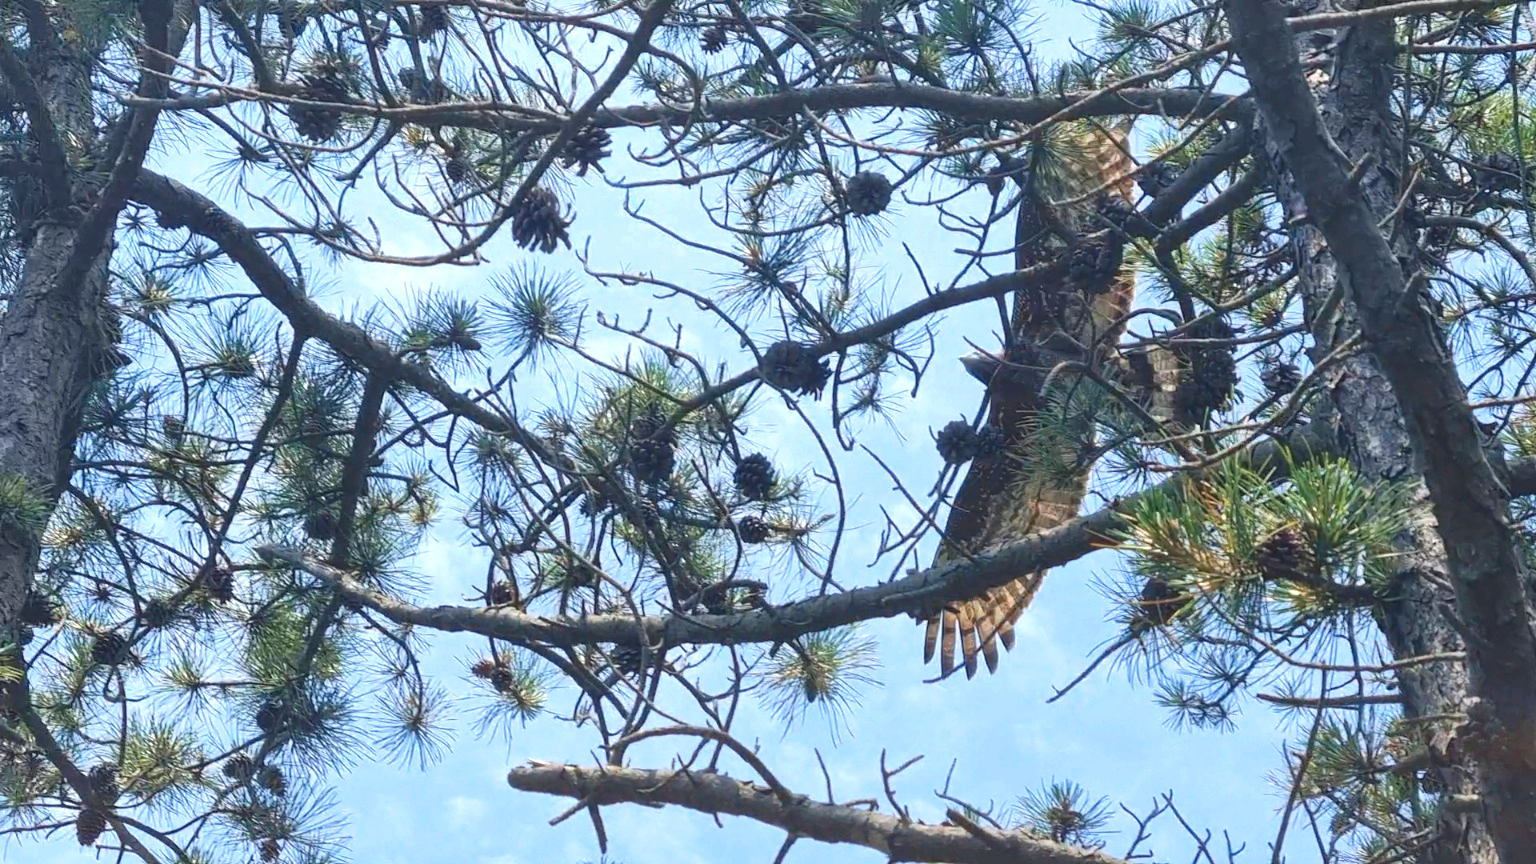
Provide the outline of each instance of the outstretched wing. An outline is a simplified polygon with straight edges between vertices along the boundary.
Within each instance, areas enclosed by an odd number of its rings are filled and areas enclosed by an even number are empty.
[[[1075,517],[1087,490],[1087,465],[1065,477],[1061,471],[1031,471],[1037,463],[1075,464],[1082,443],[1074,442],[1071,453],[1039,454],[1042,437],[1035,434],[1041,412],[1054,393],[1042,391],[1045,375],[1020,374],[1019,367],[1046,369],[1065,358],[1098,363],[1112,351],[1134,299],[1134,274],[1122,266],[1103,278],[1109,285],[1066,284],[1019,290],[1014,297],[1011,342],[1003,351],[1008,366],[997,371],[989,385],[989,423],[1001,433],[1003,446],[974,460],[951,506],[935,566],[1015,541],[1027,535],[1055,527]],[[1134,188],[1127,145],[1130,122],[1113,129],[1085,122],[1061,131],[1067,139],[1054,142],[1046,166],[1038,158],[1029,173],[1016,227],[1016,269],[1022,269],[1068,251],[1064,241],[1053,235],[1052,224],[1077,232],[1093,230],[1100,187],[1129,203]],[[977,673],[979,652],[992,673],[998,667],[998,641],[1010,651],[1014,643],[1014,625],[1040,586],[1045,571],[1026,573],[977,597],[952,604],[926,620],[925,663],[938,653],[944,677],[955,671],[957,642],[969,678]],[[1060,345],[1088,346],[1090,356],[1062,357]],[[1049,383],[1053,389],[1078,383],[1076,376],[1055,376]],[[1041,455],[1060,455],[1045,461]]]

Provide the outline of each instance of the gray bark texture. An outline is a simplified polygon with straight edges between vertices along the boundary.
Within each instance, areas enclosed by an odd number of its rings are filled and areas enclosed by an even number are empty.
[[[91,376],[92,355],[102,357],[102,311],[107,289],[106,264],[112,252],[111,232],[93,249],[83,278],[65,279],[80,248],[80,211],[72,201],[59,201],[51,189],[46,210],[27,250],[21,282],[0,320],[0,380],[7,411],[0,413],[0,474],[23,477],[29,486],[56,502],[67,481],[80,412]],[[90,62],[49,39],[35,38],[27,57],[32,86],[58,137],[89,141],[94,137],[90,102]],[[0,641],[10,636],[38,563],[40,548],[35,538],[12,525],[0,525]],[[63,149],[57,141],[43,143],[42,148]]]
[[[46,182],[46,202],[26,251],[22,277],[0,320],[0,397],[8,408],[0,414],[0,475],[23,478],[29,487],[56,503],[68,483],[84,403],[91,387],[127,360],[117,355],[115,315],[106,304],[116,221],[127,191],[141,170],[158,114],[153,108],[127,112],[103,140],[97,135],[91,101],[93,57],[58,35],[65,27],[69,10],[33,6],[27,16],[29,42],[24,65],[8,44],[0,68],[11,91],[26,105],[44,170],[62,166],[69,150],[103,149],[111,161],[111,175],[64,175],[63,183]],[[184,43],[197,9],[195,0],[147,0],[139,5],[149,49],[143,62],[150,67],[137,91],[141,96],[164,97],[168,55],[175,56]],[[15,638],[17,616],[34,578],[41,551],[37,539],[12,526],[0,525],[0,642]],[[55,170],[45,175],[45,180],[60,179]]]
[[[1392,223],[1384,236],[1374,225],[1399,204],[1402,142],[1390,100],[1398,51],[1391,22],[1365,22],[1331,31],[1332,39],[1298,64],[1294,44],[1283,53],[1262,48],[1288,38],[1279,8],[1262,0],[1236,0],[1228,4],[1235,42],[1260,105],[1266,153],[1277,170],[1280,198],[1289,220],[1306,219],[1292,234],[1316,361],[1352,336],[1364,333],[1368,349],[1335,366],[1328,383],[1339,448],[1366,478],[1415,478],[1408,524],[1396,544],[1402,560],[1391,596],[1377,609],[1377,620],[1397,659],[1468,649],[1457,628],[1473,633],[1469,663],[1422,664],[1397,673],[1409,719],[1478,715],[1480,698],[1500,704],[1512,718],[1529,709],[1529,665],[1515,673],[1531,641],[1519,559],[1501,562],[1507,574],[1476,573],[1476,559],[1506,559],[1514,554],[1496,525],[1453,555],[1446,544],[1460,522],[1507,523],[1507,493],[1472,467],[1451,468],[1453,456],[1426,416],[1435,414],[1454,427],[1463,461],[1486,463],[1481,448],[1459,380],[1438,383],[1455,394],[1433,393],[1436,376],[1422,367],[1438,364],[1441,378],[1456,376],[1434,323],[1418,299],[1419,285],[1404,278],[1405,244]],[[1459,744],[1466,731],[1453,720],[1431,719],[1421,728],[1447,795],[1481,797],[1481,812],[1442,814],[1440,839],[1418,859],[1437,864],[1509,864],[1536,856],[1536,809],[1529,795],[1529,763],[1521,754],[1476,759]],[[1448,473],[1460,473],[1477,503],[1462,502],[1446,482]],[[1479,608],[1490,601],[1469,596],[1480,589],[1498,596],[1502,614]],[[1350,164],[1317,155],[1329,138]],[[1334,177],[1310,176],[1306,165],[1326,162]],[[1503,650],[1487,651],[1483,638],[1504,640]],[[1524,677],[1524,692],[1497,692]],[[1312,11],[1352,11],[1354,4],[1342,3],[1331,9],[1303,8]],[[1372,275],[1395,272],[1395,288]],[[1510,731],[1525,731],[1530,719],[1515,722]],[[1355,237],[1376,236],[1375,250]],[[1312,127],[1298,116],[1312,113]],[[1359,181],[1349,190],[1350,171]],[[1303,86],[1302,66],[1311,70]]]

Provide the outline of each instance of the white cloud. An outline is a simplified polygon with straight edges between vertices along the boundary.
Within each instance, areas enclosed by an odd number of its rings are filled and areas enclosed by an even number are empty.
[[[484,819],[488,808],[486,802],[480,799],[463,796],[452,796],[445,803],[447,825],[452,828],[459,829],[465,829],[475,826]]]

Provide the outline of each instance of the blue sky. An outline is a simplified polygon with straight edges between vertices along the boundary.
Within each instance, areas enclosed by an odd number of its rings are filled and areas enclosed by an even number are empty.
[[[895,784],[903,803],[924,821],[942,821],[943,804],[935,798],[954,762],[950,793],[982,806],[1001,806],[1052,778],[1071,779],[1141,814],[1168,791],[1192,826],[1213,831],[1215,850],[1223,849],[1222,830],[1251,850],[1239,860],[1267,860],[1283,798],[1268,779],[1280,766],[1283,733],[1274,714],[1248,701],[1236,732],[1171,731],[1147,688],[1133,687],[1122,672],[1098,672],[1061,703],[1044,704],[1053,687],[1070,681],[1116,628],[1105,620],[1109,605],[1090,585],[1119,566],[1113,554],[1099,553],[1053,572],[1020,623],[1017,644],[996,675],[924,685],[935,670],[921,665],[921,629],[906,618],[874,622],[865,632],[878,640],[882,686],[866,690],[839,742],[815,712],[786,735],[751,699],[737,730],[788,785],[819,798],[825,792],[816,752],[825,758],[838,800],[881,798],[879,768],[882,748],[893,764],[924,754]],[[453,753],[426,772],[380,764],[361,764],[339,781],[336,793],[350,824],[352,860],[369,864],[544,864],[598,859],[591,826],[583,817],[548,827],[569,802],[513,792],[505,783],[506,770],[529,759],[591,763],[595,735],[549,719],[537,720],[513,737],[510,748],[474,739],[468,711],[459,713]],[[893,424],[861,423],[857,442],[895,460],[913,491],[927,490],[940,467],[928,430],[976,411],[981,392],[952,359],[967,351],[966,336],[988,345],[997,326],[993,308],[952,310],[937,327],[936,361],[916,398],[901,399]],[[702,813],[623,806],[605,810],[612,860],[635,864],[706,864],[771,861],[783,835],[737,819],[718,827]],[[725,262],[679,246],[621,213],[623,195],[594,178],[574,181],[569,198],[578,215],[571,236],[580,250],[589,238],[594,270],[642,269],[695,286],[709,285]],[[923,289],[900,244],[907,243],[931,280],[943,282],[963,264],[964,238],[938,230],[933,213],[898,202],[885,222],[887,234],[863,255],[869,277],[896,307],[916,300]],[[433,287],[482,297],[492,276],[516,268],[529,257],[503,236],[489,246],[487,267],[419,270],[349,263],[332,270],[324,305],[337,313]],[[739,370],[748,365],[720,327],[672,302],[653,302],[647,292],[584,278],[574,255],[563,250],[538,262],[582,279],[590,349],[601,356],[616,356],[627,343],[593,326],[597,310],[638,321],[648,307],[685,325],[684,347]],[[854,508],[836,571],[843,584],[867,584],[891,575],[885,558],[873,566],[883,504],[899,517],[912,515],[879,467],[857,450],[837,455]],[[415,561],[432,585],[428,603],[462,602],[485,573],[483,552],[465,548],[450,517]],[[790,472],[825,468],[813,441],[781,403],[764,399],[753,416],[749,440]],[[374,217],[392,250],[403,255],[435,251],[434,240],[365,193],[354,206]],[[698,219],[698,191],[663,188],[641,190],[647,214],[674,228]],[[1053,54],[1085,34],[1076,11],[1063,3],[1039,6],[1038,49]],[[577,365],[556,363],[520,380],[516,395],[526,410],[570,390]],[[90,857],[66,831],[48,844],[7,845],[6,860],[24,864],[60,864]],[[437,637],[425,668],[468,693],[465,670],[471,639]],[[884,857],[869,850],[802,843],[786,859],[797,864],[875,864]],[[1157,861],[1185,860],[1194,847],[1172,818],[1164,818],[1150,845]],[[156,167],[197,185],[207,161],[161,152]],[[631,749],[631,765],[662,768],[682,744],[667,741]],[[1318,860],[1307,829],[1295,826],[1285,853],[1292,864]],[[644,176],[622,156],[633,135],[619,135],[607,167],[609,178]],[[1128,819],[1116,818],[1106,852],[1121,854],[1130,838]],[[825,430],[826,402],[802,404]],[[554,697],[551,707],[566,712],[574,695],[569,687]],[[967,208],[985,208],[984,191],[969,192]],[[767,321],[752,331],[769,342]]]

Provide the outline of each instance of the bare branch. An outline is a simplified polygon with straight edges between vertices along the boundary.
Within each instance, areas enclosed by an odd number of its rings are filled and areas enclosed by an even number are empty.
[[[508,782],[516,790],[574,798],[595,806],[623,803],[679,806],[705,813],[739,816],[782,829],[794,835],[827,843],[853,844],[880,851],[892,862],[949,862],[953,864],[1121,864],[1122,860],[1103,853],[1038,839],[1022,832],[993,832],[986,842],[961,827],[923,825],[869,809],[819,803],[804,795],[796,795],[792,804],[784,802],[770,788],[720,774],[608,766],[590,767],[562,764],[534,763],[509,771]]]

